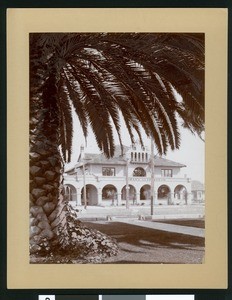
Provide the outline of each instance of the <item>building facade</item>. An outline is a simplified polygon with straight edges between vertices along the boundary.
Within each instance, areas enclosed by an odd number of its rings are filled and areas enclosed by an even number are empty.
[[[64,190],[66,199],[70,201],[75,201],[77,205],[85,205],[108,206],[112,205],[116,206],[125,205],[150,205],[151,201],[151,154],[149,150],[138,145],[129,147],[123,146],[123,150],[117,145],[114,157],[108,160],[103,154],[97,154],[85,153],[83,145],[81,149],[77,163],[75,167],[66,171],[64,177]],[[185,165],[159,157],[154,157],[154,194],[153,192],[154,205],[180,205],[191,204],[192,195],[191,194],[191,180],[185,176],[181,176],[181,168],[187,167]]]
[[[204,186],[201,182],[194,180],[191,183],[192,197],[192,201],[195,203],[204,203],[205,199],[205,190]]]

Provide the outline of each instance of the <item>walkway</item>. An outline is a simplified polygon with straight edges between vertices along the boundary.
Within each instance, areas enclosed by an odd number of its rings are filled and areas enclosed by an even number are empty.
[[[85,223],[87,226],[100,231],[115,239],[117,242],[119,247],[119,251],[118,255],[107,258],[103,263],[110,264],[133,264],[137,263],[150,264],[200,264],[204,262],[205,245],[205,241],[203,237],[193,236],[195,228],[185,228],[186,226],[163,224],[165,223],[150,221],[143,221],[133,218],[128,219],[120,217],[115,217],[111,220],[91,221]]]
[[[78,207],[79,213],[79,219],[82,221],[97,221],[101,223],[115,222],[119,222],[131,225],[134,225],[146,228],[154,229],[167,232],[178,233],[198,237],[205,237],[205,230],[201,228],[186,226],[163,223],[165,222],[158,222],[162,220],[179,219],[197,219],[204,218],[205,209],[204,205],[191,205],[187,206],[154,206],[154,214],[152,217],[150,214],[150,206],[131,206],[129,210],[124,207],[110,207],[88,206],[86,210],[82,207]]]
[[[124,217],[124,218],[144,216],[150,216],[150,210],[151,210],[149,206],[132,206],[128,209],[124,206],[117,206],[115,207],[111,206],[107,207],[93,206],[89,206],[85,210],[83,206],[75,206],[75,203],[71,203],[73,207],[77,209],[78,211],[79,218],[83,219],[87,218],[91,219],[92,218],[99,219],[103,219],[108,216],[113,217]],[[174,206],[168,205],[170,206],[154,206],[154,214],[152,218],[157,220],[166,219],[181,219],[186,218],[190,219],[199,218],[203,218],[205,214],[205,209],[204,205],[192,205]]]
[[[120,218],[114,218],[113,221],[118,222],[126,223],[127,224],[139,226],[147,228],[154,229],[162,231],[170,232],[188,235],[199,237],[204,237],[205,235],[205,229],[193,227],[170,224],[167,224],[159,222],[150,221],[146,221],[134,219]]]

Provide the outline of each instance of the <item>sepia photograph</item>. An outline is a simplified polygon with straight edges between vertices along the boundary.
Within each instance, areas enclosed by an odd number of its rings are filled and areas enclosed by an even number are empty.
[[[35,32],[29,34],[29,64],[30,160],[29,164],[30,182],[30,242],[30,264],[204,264],[205,250],[205,34],[193,32],[174,33],[112,32],[85,33],[65,32]]]
[[[147,8],[129,9],[124,8],[12,9],[7,11],[7,146],[7,285],[9,289],[179,289],[226,288],[228,282],[227,273],[228,260],[227,249],[228,244],[227,169],[227,32],[227,9],[175,8]]]

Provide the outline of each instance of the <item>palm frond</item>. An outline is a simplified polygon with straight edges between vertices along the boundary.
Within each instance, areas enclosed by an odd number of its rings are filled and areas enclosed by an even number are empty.
[[[134,142],[134,130],[138,135],[142,144],[141,127],[147,135],[154,139],[159,154],[166,153],[168,147],[175,149],[180,146],[180,136],[177,115],[183,120],[183,125],[191,131],[200,134],[204,128],[204,34],[192,33],[49,33],[34,33],[30,35],[31,72],[31,91],[37,93],[41,91],[44,103],[45,114],[47,122],[52,111],[56,111],[57,123],[60,127],[60,136],[63,152],[67,150],[68,160],[71,154],[72,124],[65,124],[70,118],[72,104],[79,119],[85,138],[88,133],[88,123],[92,128],[99,148],[109,157],[114,154],[114,142],[113,127],[115,128],[121,144],[120,119],[119,114],[120,110],[123,117],[132,142]],[[182,102],[176,101],[174,91],[178,92],[182,97]]]

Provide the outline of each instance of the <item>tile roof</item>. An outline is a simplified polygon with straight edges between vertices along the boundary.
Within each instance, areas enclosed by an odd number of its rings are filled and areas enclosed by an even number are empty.
[[[199,190],[197,191],[204,190],[204,184],[199,181],[195,180],[192,180],[191,185],[191,189],[192,191],[196,191]]]
[[[115,148],[115,153],[114,157],[108,159],[104,154],[100,153],[101,154],[91,153],[86,153],[84,154],[85,160],[85,164],[108,164],[110,165],[115,164],[120,165],[124,165],[126,164],[126,160],[124,154],[123,156],[121,152],[121,148],[118,144]],[[166,168],[175,167],[179,168],[186,167],[186,165],[173,161],[167,159],[162,157],[155,156],[154,163],[155,167],[162,167]],[[70,174],[75,173],[75,167],[74,167],[68,170],[65,172]],[[130,148],[131,147],[125,146],[123,146],[123,153],[125,154]],[[81,166],[83,165],[83,161],[78,161],[76,167]],[[130,162],[136,164],[141,164],[141,162]],[[150,162],[149,161],[144,163],[144,164],[148,164]]]
[[[165,158],[159,157],[155,157],[154,161],[154,165],[156,166],[163,167],[161,166],[166,167],[186,167],[186,165],[176,162],[169,160]]]
[[[104,154],[86,153],[85,154],[86,163],[97,164],[114,164],[125,165],[126,161],[121,152],[120,146],[116,146],[115,153],[114,157],[107,159],[105,155]],[[181,168],[182,167],[186,167],[186,165],[176,162],[160,157],[155,157],[154,162],[155,166],[162,167],[177,167]],[[126,153],[130,148],[131,147],[123,146],[124,150],[123,152]]]

